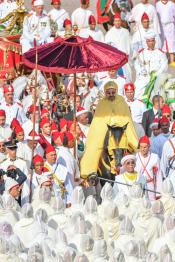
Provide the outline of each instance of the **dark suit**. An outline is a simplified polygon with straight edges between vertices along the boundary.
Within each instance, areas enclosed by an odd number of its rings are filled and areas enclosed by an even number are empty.
[[[152,132],[150,128],[150,125],[157,116],[158,119],[158,112],[155,116],[153,109],[149,109],[151,110],[148,110],[143,113],[142,122],[143,127],[145,131],[145,134],[149,137],[151,137],[151,134]]]

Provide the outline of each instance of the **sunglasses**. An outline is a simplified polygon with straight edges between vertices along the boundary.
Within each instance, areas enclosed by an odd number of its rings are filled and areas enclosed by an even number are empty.
[[[127,160],[126,165],[134,165],[136,163],[133,161],[128,161]]]

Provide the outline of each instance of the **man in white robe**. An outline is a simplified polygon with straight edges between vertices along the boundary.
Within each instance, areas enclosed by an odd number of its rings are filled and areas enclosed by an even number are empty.
[[[149,16],[145,13],[144,12],[141,18],[141,24],[137,31],[133,34],[132,39],[131,48],[132,46],[132,56],[134,60],[137,56],[138,51],[142,49],[142,48],[146,48],[146,41],[145,37],[148,32],[148,31],[152,31],[151,27],[150,29],[150,25]],[[155,38],[156,41],[155,48],[161,48],[161,41],[159,35],[155,33],[156,37]]]
[[[102,31],[96,27],[96,25],[97,23],[95,18],[92,14],[89,18],[89,27],[87,28],[81,29],[79,33],[79,36],[86,38],[88,38],[90,35],[95,41],[104,42],[104,35]]]
[[[136,157],[133,155],[127,155],[122,158],[121,163],[123,170],[121,168],[121,172],[123,172],[115,177],[115,182],[123,183],[123,184],[119,184],[115,183],[113,188],[114,192],[116,195],[115,199],[119,201],[123,194],[124,195],[129,195],[129,191],[131,186],[136,183],[143,184],[145,183],[145,180],[142,174],[141,175],[139,174],[135,171]],[[123,185],[124,183],[126,185]]]
[[[159,49],[155,49],[155,36],[154,32],[148,32],[146,35],[146,40],[147,48],[140,50],[134,65],[136,72],[136,79],[135,83],[136,91],[135,95],[138,99],[142,98],[143,95],[145,90],[146,85],[148,84],[151,78],[151,74],[155,73],[154,74],[154,77],[159,77],[164,71],[165,73],[168,68],[168,63],[167,58],[164,52]]]
[[[173,1],[166,0],[162,0],[156,3],[156,8],[158,15],[160,23],[161,29],[161,38],[163,46],[163,51],[170,55],[170,64],[174,66],[175,66],[175,61],[174,57],[175,51],[175,3],[171,2]]]
[[[53,9],[49,11],[48,15],[52,21],[56,23],[58,28],[58,34],[59,32],[60,31],[64,31],[64,21],[67,19],[69,19],[69,15],[65,9],[61,8],[61,1],[59,0],[52,0],[51,4],[53,7]]]
[[[139,26],[140,28],[141,22],[141,18],[144,12],[149,16],[150,24],[151,29],[155,30],[153,31],[159,34],[160,32],[160,28],[157,13],[155,8],[152,4],[148,3],[148,0],[142,0],[141,3],[139,3],[133,7],[132,11],[131,9],[131,14],[129,20],[133,22],[136,22],[136,29],[137,31]]]
[[[71,18],[72,24],[73,26],[76,25],[78,26],[78,30],[83,29],[81,28],[86,28],[88,27],[88,23],[90,15],[92,15],[92,12],[88,9],[89,5],[89,0],[81,0],[81,7],[78,8],[73,11]]]
[[[124,86],[126,101],[130,109],[132,118],[133,121],[135,126],[136,132],[139,138],[145,134],[143,127],[142,122],[143,113],[147,110],[146,107],[146,106],[142,101],[135,98],[135,86],[131,83],[126,83]]]
[[[6,122],[6,114],[4,110],[2,108],[0,111],[0,135],[3,139],[4,137],[4,140],[9,140],[10,136],[11,138],[12,132],[12,131],[10,127]]]
[[[116,13],[114,17],[114,26],[106,33],[105,38],[105,42],[110,45],[115,47],[119,50],[129,55],[131,54],[131,40],[130,35],[128,30],[122,27],[121,28],[122,22],[120,14],[121,13]],[[124,74],[128,81],[131,81],[132,77],[131,69],[130,68],[129,63],[128,63],[122,67]]]
[[[148,137],[146,136],[142,136],[144,137],[140,138],[139,145],[140,150],[139,151],[136,155],[136,169],[139,174],[144,176],[146,180],[146,188],[150,190],[161,192],[162,188],[162,176],[160,168],[160,160],[156,154],[150,152],[150,142]],[[155,193],[150,192],[146,192],[146,193],[151,201],[156,200],[157,197],[160,197],[160,195]]]
[[[34,3],[35,9],[35,13],[31,14],[30,16],[26,16],[24,20],[23,27],[23,33],[20,39],[20,42],[22,46],[22,53],[26,52],[33,47],[34,47],[35,40],[37,45],[41,45],[45,43],[51,42],[53,40],[50,38],[51,34],[51,30],[49,17],[45,14],[43,12],[44,4],[43,0],[36,0]]]
[[[161,167],[163,174],[164,177],[169,177],[173,185],[175,191],[175,137],[174,137],[167,139],[167,140],[164,144],[162,152],[161,163]]]

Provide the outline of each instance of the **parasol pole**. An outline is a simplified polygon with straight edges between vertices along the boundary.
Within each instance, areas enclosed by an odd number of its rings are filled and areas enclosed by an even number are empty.
[[[36,113],[36,98],[37,82],[37,77],[38,73],[37,75],[38,69],[38,48],[36,43],[35,41],[37,40],[34,40],[36,49],[35,56],[35,80],[34,95],[33,93],[34,97],[33,102],[34,106],[33,115],[33,130],[32,141],[32,145],[34,145],[35,127]],[[33,172],[33,166],[31,162],[31,169],[30,186],[30,192],[29,201],[31,204],[32,198],[32,188]],[[33,161],[34,153],[34,146],[32,148],[32,157],[31,161]]]
[[[76,88],[77,84],[76,73],[74,73],[74,111],[73,118],[74,130],[74,134],[76,134]],[[76,136],[74,136],[74,156],[76,159]]]

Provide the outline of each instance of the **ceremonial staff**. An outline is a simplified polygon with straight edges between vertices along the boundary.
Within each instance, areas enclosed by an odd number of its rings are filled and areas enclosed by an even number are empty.
[[[34,39],[34,45],[36,50],[35,57],[35,82],[33,98],[34,109],[33,110],[33,126],[32,143],[32,154],[31,165],[31,169],[30,186],[30,195],[29,200],[31,204],[32,198],[32,188],[33,172],[33,167],[32,163],[34,155],[34,144],[35,130],[36,110],[36,98],[37,84],[38,68],[38,49],[36,39]]]

